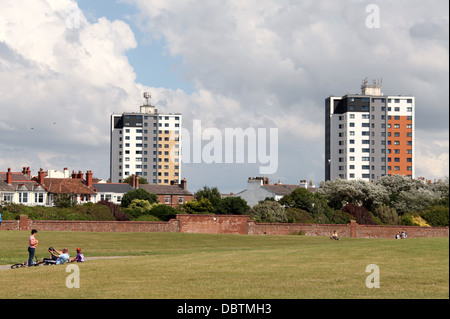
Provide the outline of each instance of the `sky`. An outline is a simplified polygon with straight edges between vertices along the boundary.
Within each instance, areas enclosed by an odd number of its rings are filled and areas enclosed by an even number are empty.
[[[162,113],[183,113],[183,129],[193,133],[194,123],[201,123],[202,132],[224,134],[226,129],[254,130],[258,141],[274,148],[270,156],[276,156],[276,170],[265,174],[260,172],[264,164],[262,155],[252,162],[251,146],[246,151],[244,162],[225,163],[226,149],[222,162],[210,163],[204,161],[182,163],[181,177],[187,179],[188,190],[194,192],[204,186],[217,187],[223,194],[245,190],[248,177],[265,176],[273,182],[296,184],[301,180],[311,181],[317,186],[324,180],[325,100],[328,96],[360,93],[362,79],[382,79],[384,95],[412,95],[416,97],[416,176],[431,179],[446,178],[449,174],[449,3],[445,0],[335,0],[248,0],[210,1],[188,0],[0,0],[0,171],[19,171],[26,165],[36,175],[38,170],[92,170],[95,178],[109,179],[110,117],[112,113],[137,112],[144,101],[143,92],[151,92],[151,103]],[[277,129],[277,139],[269,140],[270,129]],[[202,151],[208,151],[208,139],[204,138]],[[194,133],[182,142],[194,143]]]

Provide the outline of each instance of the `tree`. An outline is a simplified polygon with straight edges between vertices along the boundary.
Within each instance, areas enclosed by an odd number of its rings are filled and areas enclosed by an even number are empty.
[[[150,212],[154,206],[159,205],[156,203],[151,203],[147,200],[139,199],[135,198],[137,199],[133,199],[131,203],[124,210],[125,213],[135,219],[140,217],[141,216],[146,215],[150,215]]]
[[[256,205],[248,211],[251,218],[256,220],[257,222],[278,223],[284,223],[288,222],[288,217],[284,208],[284,207],[275,201],[263,201]]]
[[[72,207],[76,205],[76,203],[74,199],[72,194],[58,194],[54,197],[53,202],[54,206],[58,208],[65,208]]]
[[[332,213],[332,209],[328,206],[326,198],[319,193],[313,193],[308,190],[304,188],[299,187],[289,194],[283,197],[279,202],[279,203],[287,208],[295,208],[300,209],[306,211],[311,214],[316,221],[320,223],[324,223],[328,222],[329,217]]]
[[[239,197],[227,197],[222,199],[221,200],[216,209],[216,213],[219,214],[244,215],[250,208],[247,203],[243,198]]]
[[[372,225],[376,224],[373,219],[368,210],[363,206],[359,206],[351,203],[344,206],[342,210],[344,212],[346,212],[353,216],[358,224],[371,225]]]
[[[139,177],[139,184],[148,184],[147,180],[144,178],[140,176]],[[126,178],[121,182],[124,183],[129,184],[131,181],[132,176],[130,176]]]
[[[221,201],[221,195],[219,190],[216,186],[211,188],[207,186],[204,186],[203,189],[198,190],[194,195],[195,199],[199,200],[204,199],[208,199],[211,204],[212,204],[214,208],[218,208]]]
[[[388,191],[381,185],[376,185],[370,182],[367,182],[363,180],[347,180],[335,179],[337,180],[322,182],[318,192],[326,198],[330,207],[334,209],[340,210],[347,204],[351,203],[359,206],[363,206],[368,210],[372,210],[380,205],[389,201]]]
[[[392,225],[397,225],[401,224],[401,219],[395,209],[383,204],[376,208],[373,213],[375,217],[379,218],[383,224]]]
[[[141,189],[136,189],[128,192],[122,197],[121,206],[125,208],[129,206],[134,199],[148,200],[150,204],[159,202],[158,201],[158,199],[157,195],[150,193],[145,190],[140,188]]]
[[[210,201],[206,198],[199,199],[201,200],[195,199],[193,200],[180,205],[180,208],[189,214],[213,214],[215,210],[213,206]]]
[[[96,203],[99,205],[104,205],[110,208],[111,213],[117,221],[127,221],[131,219],[122,211],[121,212],[120,205],[110,202],[107,200],[102,200]]]
[[[171,219],[175,218],[177,213],[177,210],[170,206],[163,204],[154,204],[152,208],[150,209],[149,214],[154,216],[163,221],[168,221]]]

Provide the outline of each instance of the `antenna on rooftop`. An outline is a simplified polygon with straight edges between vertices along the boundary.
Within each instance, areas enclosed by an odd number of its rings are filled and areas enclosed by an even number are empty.
[[[144,91],[143,96],[146,100],[146,104],[148,107],[149,103],[149,99],[151,98],[151,96],[150,92],[145,92]]]

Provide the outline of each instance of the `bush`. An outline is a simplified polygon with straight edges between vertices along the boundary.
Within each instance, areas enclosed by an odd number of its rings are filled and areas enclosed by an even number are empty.
[[[274,201],[265,201],[256,205],[251,209],[249,210],[249,214],[251,218],[252,218],[258,222],[275,223],[283,223],[288,222],[288,220],[285,209],[278,202]]]
[[[378,217],[383,224],[390,225],[397,225],[401,224],[401,219],[394,208],[392,208],[383,204],[382,204],[375,209],[373,213],[375,217]]]
[[[341,210],[335,210],[330,217],[330,222],[336,224],[346,224],[350,223],[351,220],[354,219],[352,215],[347,212],[339,211]]]
[[[411,226],[417,226],[426,227],[430,227],[430,225],[421,217],[420,217],[418,213],[413,212],[409,212],[404,214],[401,219],[402,223],[402,225]]]
[[[132,202],[134,199],[147,200],[150,204],[157,203],[158,199],[157,195],[150,193],[145,190],[140,188],[141,189],[137,189],[127,192],[122,198],[121,204],[120,206],[125,208],[129,206]]]
[[[124,209],[124,213],[129,216],[133,219],[139,218],[141,216],[145,215],[149,215],[152,208],[159,204],[153,203],[153,204],[146,200],[137,199],[133,199],[131,203],[129,204],[127,208]]]
[[[426,210],[420,213],[420,217],[421,217],[430,225],[434,227],[444,227],[449,225],[449,208],[444,206],[439,205],[441,206],[433,206]]]
[[[150,209],[149,214],[156,217],[159,220],[164,221],[168,221],[171,219],[176,218],[177,210],[172,207],[168,206],[164,204],[157,204]]]
[[[240,215],[244,215],[250,208],[247,203],[243,198],[239,197],[226,197],[222,199],[216,207],[216,213],[219,214]]]
[[[311,214],[304,210],[297,208],[290,208],[286,210],[286,213],[288,221],[288,222],[293,223],[305,223],[310,224],[315,223],[315,221]]]
[[[348,204],[343,207],[342,211],[348,213],[352,216],[353,216],[357,223],[363,225],[372,225],[376,224],[368,210],[364,207],[353,204]]]

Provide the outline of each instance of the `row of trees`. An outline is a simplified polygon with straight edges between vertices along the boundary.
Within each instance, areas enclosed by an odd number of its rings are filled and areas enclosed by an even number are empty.
[[[8,203],[0,206],[4,220],[15,218],[24,213],[33,219],[73,219],[106,220],[141,220],[168,221],[179,213],[200,214],[229,214],[240,215],[247,214],[259,222],[302,223],[347,223],[353,219],[362,224],[412,225],[427,226],[449,226],[449,179],[432,184],[424,183],[423,181],[396,175],[383,177],[372,183],[359,180],[338,180],[323,182],[315,193],[303,188],[298,188],[277,202],[269,198],[250,208],[244,199],[237,197],[222,197],[218,188],[205,186],[195,193],[195,199],[175,208],[159,203],[157,196],[142,189],[133,190],[124,195],[120,206],[106,201],[95,204],[90,203],[71,207],[62,197],[59,207],[29,207]]]
[[[246,201],[239,197],[228,197],[222,198],[217,187],[212,187],[205,186],[195,193],[195,199],[175,208],[170,207],[157,203],[157,196],[152,194],[146,199],[142,190],[135,190],[125,195],[121,205],[126,215],[138,220],[167,220],[174,217],[178,213],[203,214],[247,214],[259,222],[304,223],[347,223],[353,219],[362,224],[371,224],[437,226],[447,226],[449,222],[449,184],[448,179],[431,184],[418,180],[396,175],[382,177],[374,183],[357,180],[338,180],[322,182],[319,189],[314,193],[304,188],[298,188],[277,202],[269,197],[252,208],[247,205]],[[139,192],[143,193],[138,198],[134,196]]]

